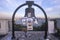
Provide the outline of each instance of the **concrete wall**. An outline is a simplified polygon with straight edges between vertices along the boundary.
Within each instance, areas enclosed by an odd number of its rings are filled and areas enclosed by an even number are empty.
[[[60,29],[60,19],[56,20],[57,22],[57,28]]]
[[[8,24],[9,31],[12,31],[12,21],[10,20],[9,19]]]
[[[48,21],[48,33],[55,33],[54,22],[55,21]]]
[[[7,34],[9,29],[8,28],[8,20],[0,20],[1,27],[0,30],[0,35]]]

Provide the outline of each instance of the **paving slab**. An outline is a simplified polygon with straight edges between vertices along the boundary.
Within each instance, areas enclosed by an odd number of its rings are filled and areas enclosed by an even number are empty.
[[[26,33],[27,37],[25,36],[25,32],[20,31],[16,31],[15,34],[16,38],[14,39],[13,40],[45,40],[44,37],[44,31],[29,31]],[[0,40],[12,40],[11,38],[12,36],[10,31],[8,34],[9,35],[7,35]],[[51,40],[59,40],[59,39],[52,35],[49,35],[48,39],[49,38]]]

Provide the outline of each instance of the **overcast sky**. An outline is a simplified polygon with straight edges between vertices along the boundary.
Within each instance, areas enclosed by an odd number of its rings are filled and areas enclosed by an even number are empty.
[[[40,5],[46,12],[48,17],[54,18],[59,17],[60,17],[60,0],[33,0],[36,4]],[[20,5],[26,2],[28,0],[0,0],[0,16],[4,15],[8,16],[12,15],[15,9]],[[36,15],[42,17],[43,17],[42,12],[41,13],[37,7],[34,7],[36,11]],[[24,10],[26,7],[26,6],[22,8],[20,9],[22,10],[18,11],[18,14],[21,13],[23,14],[20,14],[20,16],[24,15]],[[41,15],[38,14],[39,12],[40,14]]]

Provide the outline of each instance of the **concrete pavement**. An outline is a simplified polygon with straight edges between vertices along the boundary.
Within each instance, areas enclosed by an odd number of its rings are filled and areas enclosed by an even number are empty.
[[[45,40],[44,37],[44,31],[29,31],[26,33],[27,37],[25,36],[25,32],[21,31],[16,31],[15,34],[16,38],[14,39],[13,40]],[[7,35],[0,40],[12,40],[11,38],[12,36],[10,31],[8,34],[9,35]],[[52,35],[49,35],[48,39],[49,37],[50,39],[51,40],[59,40],[59,39]]]

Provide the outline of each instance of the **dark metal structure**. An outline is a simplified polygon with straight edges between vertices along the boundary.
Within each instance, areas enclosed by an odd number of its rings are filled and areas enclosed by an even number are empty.
[[[25,17],[28,17],[28,14],[31,13],[31,17],[35,17],[34,10],[34,8],[28,7],[27,9],[26,7],[25,13]]]
[[[12,17],[12,39],[15,38],[15,30],[14,30],[14,18],[15,18],[15,15],[17,11],[22,7],[26,5],[28,5],[28,8],[26,9],[26,12],[27,12],[25,15],[26,17],[28,12],[34,13],[34,9],[33,8],[31,8],[32,5],[37,6],[39,9],[41,9],[41,11],[44,13],[44,16],[45,16],[45,26],[46,28],[45,28],[45,36],[44,37],[46,39],[47,38],[47,31],[48,31],[48,19],[47,19],[47,16],[46,13],[42,7],[34,3],[33,1],[26,1],[26,3],[23,4],[16,8],[16,10],[14,12]],[[34,14],[32,16],[36,16]],[[31,11],[31,10],[33,10]],[[29,9],[29,10],[28,9]],[[28,11],[27,10],[28,10]]]

